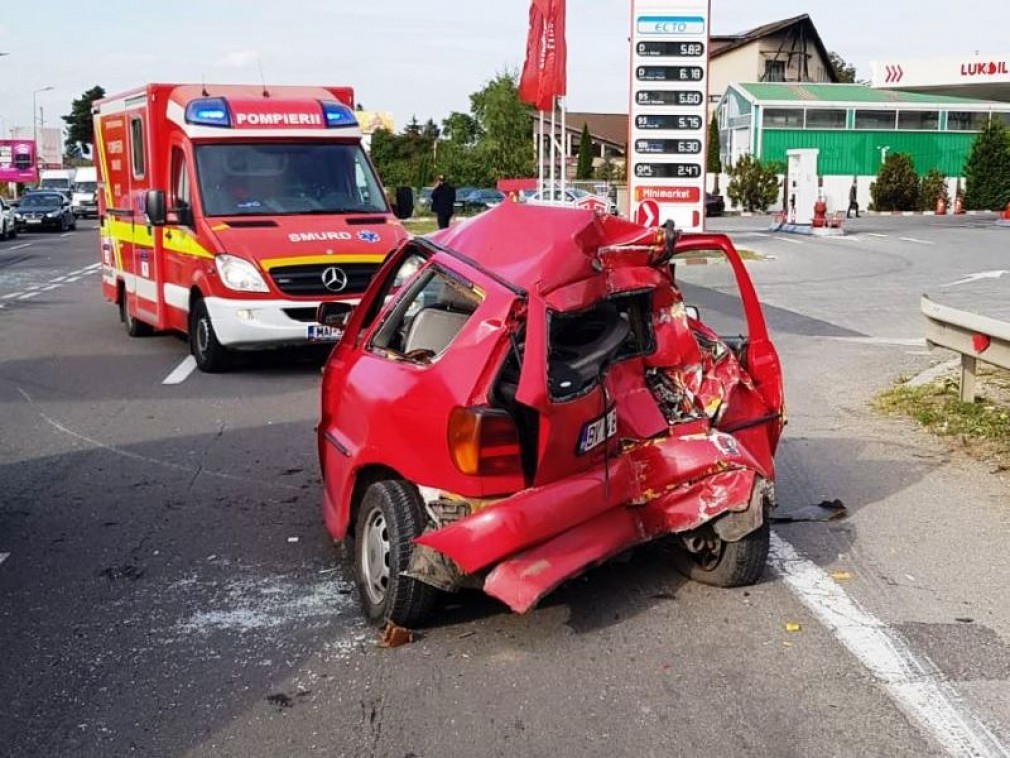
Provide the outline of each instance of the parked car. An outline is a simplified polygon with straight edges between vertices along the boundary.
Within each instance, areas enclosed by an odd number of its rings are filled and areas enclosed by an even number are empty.
[[[454,207],[457,213],[463,211],[464,201],[465,198],[478,189],[475,187],[466,186],[456,188],[456,197]]]
[[[404,243],[388,257],[355,310],[331,302],[319,306],[318,320],[344,330],[324,370],[318,444],[324,486],[323,517],[332,538],[349,541],[365,617],[409,626],[424,623],[440,592],[476,587],[523,613],[562,582],[643,542],[671,535],[682,547],[673,561],[695,580],[725,587],[757,582],[769,548],[768,514],[774,506],[774,454],[783,425],[783,395],[779,362],[747,271],[726,235],[680,235],[668,226],[663,233],[588,210],[504,203],[464,224]],[[684,305],[671,264],[677,254],[720,248],[733,266],[746,316],[746,338],[721,338]]]
[[[725,210],[725,203],[724,198],[720,195],[712,193],[706,193],[706,197],[705,210],[706,216],[722,216]]]
[[[15,217],[18,230],[34,230],[51,229],[59,231],[64,231],[76,229],[76,219],[72,212],[69,197],[59,192],[38,190],[27,194],[23,197],[16,212]]]
[[[417,204],[419,209],[430,210],[431,206],[431,198],[434,187],[425,187],[420,189],[418,195]]]
[[[84,217],[97,217],[98,213],[97,198],[97,170],[93,167],[83,167],[77,169],[71,197],[71,204],[74,215],[79,218]]]
[[[566,187],[563,194],[559,187],[552,191],[548,190],[532,192],[526,197],[526,202],[537,204],[544,204],[551,203],[578,206],[582,206],[591,201],[607,213],[612,213],[615,207],[613,201],[606,196],[596,195],[583,189],[574,187]]]
[[[464,212],[480,212],[486,210],[499,204],[506,200],[505,194],[496,189],[478,189],[468,194],[463,200],[462,208]]]
[[[12,206],[8,204],[6,199],[0,197],[0,240],[4,240],[15,237],[17,233],[17,229],[15,219],[15,212]]]

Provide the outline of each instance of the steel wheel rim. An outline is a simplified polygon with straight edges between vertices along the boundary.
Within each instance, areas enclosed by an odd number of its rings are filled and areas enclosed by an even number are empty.
[[[360,554],[359,558],[364,588],[370,602],[376,605],[382,604],[386,598],[389,582],[389,570],[390,546],[386,518],[381,509],[376,507],[369,512],[366,518],[359,548]]]
[[[202,354],[206,354],[209,346],[209,326],[207,318],[202,318],[198,320],[196,338],[198,351]]]

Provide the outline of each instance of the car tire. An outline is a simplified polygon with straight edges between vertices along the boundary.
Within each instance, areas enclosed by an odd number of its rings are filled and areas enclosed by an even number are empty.
[[[193,303],[189,318],[189,331],[188,336],[191,353],[195,360],[198,368],[205,373],[218,373],[226,371],[231,368],[233,361],[233,354],[218,341],[205,301],[200,297]]]
[[[0,241],[7,240],[9,237],[9,232],[7,226],[4,224],[0,224]]]
[[[8,239],[12,240],[16,238],[18,234],[18,230],[16,224],[13,224],[8,230]]]
[[[693,581],[723,588],[753,585],[759,581],[765,569],[770,543],[770,528],[766,521],[760,528],[736,542],[726,542],[720,539],[709,526],[702,531],[680,536],[683,541],[699,539],[713,547],[700,552],[688,550],[684,545],[678,545],[673,554],[673,562],[678,571]]]
[[[73,216],[69,228],[70,231],[76,231],[77,227],[77,220],[76,216]]]
[[[354,570],[361,604],[368,622],[379,625],[388,620],[403,627],[417,627],[430,616],[438,596],[438,589],[405,575],[411,558],[413,542],[422,532],[425,525],[424,506],[416,489],[405,480],[384,480],[372,484],[366,491],[357,512],[354,546]]]
[[[154,330],[150,325],[135,318],[129,311],[126,292],[122,291],[120,296],[119,307],[120,319],[124,325],[129,336],[133,338],[137,338],[146,337],[153,334]]]

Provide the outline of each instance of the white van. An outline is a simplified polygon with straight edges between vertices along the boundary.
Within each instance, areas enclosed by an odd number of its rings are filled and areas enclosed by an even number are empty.
[[[97,198],[97,169],[93,167],[81,167],[76,170],[74,180],[71,205],[75,217],[97,217],[98,213]]]

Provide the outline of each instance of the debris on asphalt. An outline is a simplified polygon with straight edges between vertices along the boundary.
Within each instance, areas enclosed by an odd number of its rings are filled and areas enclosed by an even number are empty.
[[[377,644],[381,648],[393,648],[414,642],[414,634],[412,631],[397,625],[392,622],[387,622],[386,626],[383,630],[381,637]]]
[[[830,574],[831,578],[837,581],[847,581],[852,578],[850,573],[846,571],[835,571]]]
[[[842,519],[848,516],[847,508],[840,499],[826,500],[818,504],[805,507],[785,513],[779,513],[772,516],[770,520],[774,523],[819,522],[826,522]]]
[[[800,623],[796,622],[785,622],[785,630],[788,632],[793,633],[801,631],[802,627]]]
[[[116,564],[99,571],[98,575],[104,577],[110,581],[115,581],[121,579],[127,579],[135,581],[143,577],[146,572],[146,568],[140,567],[130,564]]]
[[[476,632],[472,630],[470,630],[457,635],[457,639],[463,639],[472,636],[476,634]]]
[[[969,617],[956,617],[955,620],[956,622],[963,623],[967,624],[974,623],[974,619]]]
[[[284,693],[278,693],[267,696],[266,700],[269,703],[282,709],[286,708],[290,708],[293,706],[294,702],[291,697]]]
[[[297,543],[300,539],[296,536],[292,536],[294,537],[289,537],[287,540],[288,543]]]

